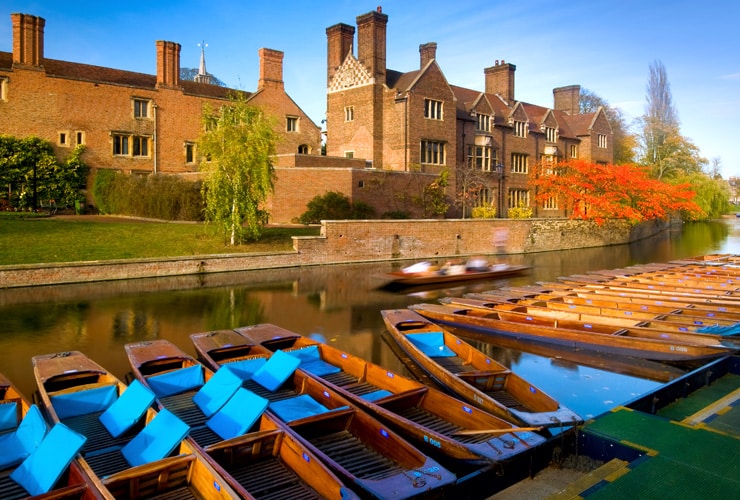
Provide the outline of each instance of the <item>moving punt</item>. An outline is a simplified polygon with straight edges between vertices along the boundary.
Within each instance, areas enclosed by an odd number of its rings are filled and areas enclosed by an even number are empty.
[[[74,459],[85,438],[62,424],[57,424],[50,429],[37,405],[31,403],[4,374],[0,374],[0,499],[13,500],[28,497],[50,499],[89,500],[103,497]]]
[[[462,265],[460,272],[452,272],[438,269],[415,272],[408,272],[403,270],[387,273],[381,276],[388,281],[381,288],[392,289],[399,289],[431,285],[450,284],[475,280],[495,279],[505,277],[520,275],[526,273],[531,267],[522,265],[494,264],[483,268],[471,270]]]
[[[243,388],[238,372],[227,369],[215,373],[167,340],[156,340],[125,345],[135,378],[152,390],[161,409],[169,409],[192,428],[188,439],[241,498],[302,498],[351,499],[356,497],[312,452],[265,412],[267,400]]]
[[[273,352],[260,345],[260,341],[268,340],[267,345],[281,343],[283,351],[300,359],[299,369],[318,379],[382,421],[386,422],[426,452],[468,462],[503,462],[542,443],[546,440],[529,429],[520,429],[506,421],[420,383],[330,346],[269,324],[241,328],[242,335],[230,330],[190,335],[201,360],[220,358],[217,366],[228,366],[232,361],[224,356],[224,344],[234,353],[239,352],[239,346],[252,346],[250,350],[262,349],[269,354]]]
[[[168,411],[157,412],[151,407],[155,396],[137,381],[128,386],[79,351],[60,353],[36,356],[32,360],[41,403],[48,419],[55,424],[62,423],[86,438],[77,459],[81,467],[105,498],[149,499],[166,495],[171,498],[228,499],[237,495],[184,439],[188,432],[188,426]]]
[[[413,361],[442,387],[470,403],[489,412],[528,426],[558,427],[575,425],[583,422],[581,417],[533,385],[450,332],[433,323],[410,309],[380,311],[390,336]]]
[[[269,356],[261,355],[250,356],[238,363],[219,369],[212,378],[224,373],[235,374],[239,379],[241,390],[263,401],[267,409],[263,416],[273,427],[289,433],[303,446],[333,471],[343,482],[364,495],[382,498],[410,498],[454,483],[455,476],[411,445],[394,432],[358,408],[343,396],[296,369],[301,360],[280,351]],[[151,383],[156,376],[178,376],[185,358],[167,355],[140,343],[125,346],[135,376]],[[207,369],[188,356],[186,369],[192,369],[193,364]],[[174,354],[174,345],[166,349]],[[180,396],[181,401],[189,396]]]
[[[466,329],[466,336],[489,342],[497,336],[503,335],[523,340],[529,339],[574,348],[580,348],[659,361],[684,361],[715,358],[732,353],[729,349],[722,346],[702,345],[646,337],[643,332],[635,332],[635,328],[625,328],[607,325],[570,322],[532,316],[510,314],[504,319],[503,315],[485,306],[485,301],[480,304],[461,305],[455,304],[417,304],[409,307],[431,321]],[[473,302],[473,298],[466,301]]]

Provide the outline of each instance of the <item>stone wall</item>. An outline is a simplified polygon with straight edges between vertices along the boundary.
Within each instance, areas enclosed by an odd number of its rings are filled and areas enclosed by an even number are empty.
[[[510,220],[506,219],[463,219],[457,220],[405,220],[323,221],[320,237],[293,237],[294,251],[271,254],[236,254],[210,255],[164,259],[140,259],[13,266],[0,266],[0,288],[4,288],[154,277],[163,277],[249,270],[377,261],[455,257],[501,253],[516,254],[623,244],[655,234],[669,227],[668,221],[653,221],[634,226],[622,221],[610,221],[600,226],[588,221],[541,219]]]

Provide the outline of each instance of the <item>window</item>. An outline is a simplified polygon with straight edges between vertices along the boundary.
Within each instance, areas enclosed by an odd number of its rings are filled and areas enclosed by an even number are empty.
[[[514,136],[523,138],[527,137],[527,123],[525,122],[519,121],[515,121],[514,124]]]
[[[298,146],[298,151],[297,149],[298,154],[309,154],[309,152],[310,150],[308,145],[304,144]]]
[[[486,114],[477,114],[477,131],[490,132],[491,128],[491,116]]]
[[[524,154],[518,154],[514,153],[516,154],[512,154],[511,171],[513,173],[528,174],[528,156]]]
[[[545,128],[546,141],[549,142],[557,142],[558,138],[558,133],[556,128],[548,127]]]
[[[195,157],[195,145],[192,143],[185,143],[185,159],[186,163],[194,163]]]
[[[354,156],[354,152],[352,151],[345,151],[344,156],[345,154],[345,158],[353,158]]]
[[[79,145],[84,145],[85,143],[85,133],[81,131],[77,131],[76,134],[76,144]]]
[[[148,156],[148,138],[140,136],[135,136],[131,139],[133,139],[133,156]]]
[[[287,132],[298,132],[298,117],[288,116],[287,119],[286,124],[286,128]]]
[[[65,132],[60,132],[59,135],[59,141],[58,141],[60,146],[68,146],[68,134]]]
[[[134,113],[134,118],[147,118],[149,115],[149,109],[150,101],[142,99],[133,99]]]
[[[546,199],[543,203],[543,209],[546,210],[557,210],[558,208],[558,203],[557,196],[550,196],[550,197]]]
[[[8,87],[8,78],[6,77],[0,77],[0,100],[5,101],[7,101]]]
[[[570,148],[570,157],[573,158],[577,158],[578,156],[578,150],[577,145],[571,145]]]
[[[604,134],[598,134],[597,138],[598,142],[598,147],[601,148],[607,148],[607,136]]]
[[[484,171],[491,171],[492,159],[492,148],[487,146],[468,146],[469,167]]]
[[[442,120],[443,118],[442,111],[443,113],[443,103],[444,102],[430,99],[424,99],[424,117],[429,119]]]
[[[440,165],[445,165],[445,146],[443,142],[437,141],[421,141],[421,163]]]
[[[352,106],[348,106],[344,108],[345,112],[345,122],[349,122],[354,120],[354,110]]]
[[[525,207],[529,207],[529,191],[524,189],[512,189],[509,193],[509,208],[516,208],[521,206]]]
[[[475,206],[481,207],[490,206],[494,206],[494,202],[493,193],[490,189],[484,187],[478,192],[477,201],[477,205]]]
[[[113,135],[113,155],[123,155],[128,156],[129,152],[129,137],[122,135]]]

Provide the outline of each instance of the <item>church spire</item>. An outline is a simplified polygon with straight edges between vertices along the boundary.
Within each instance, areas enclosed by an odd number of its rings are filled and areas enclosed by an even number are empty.
[[[207,45],[204,41],[198,44],[201,48],[201,55],[199,68],[198,73],[195,78],[195,82],[210,84],[210,76],[206,70],[205,58],[205,54],[204,50]]]

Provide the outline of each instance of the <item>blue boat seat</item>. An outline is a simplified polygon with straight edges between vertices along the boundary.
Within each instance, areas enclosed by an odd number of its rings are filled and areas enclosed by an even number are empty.
[[[285,422],[290,422],[298,419],[321,414],[332,410],[322,405],[314,399],[309,394],[303,394],[295,397],[273,402],[269,406],[270,410],[276,414],[279,418]]]
[[[392,394],[389,390],[380,389],[363,395],[362,394],[361,398],[367,401],[373,402]]]
[[[133,467],[156,461],[167,457],[180,443],[187,435],[189,431],[189,426],[183,422],[167,409],[162,409],[149,423],[145,428],[120,450],[128,463]]]
[[[407,334],[406,336],[409,341],[426,355],[433,358],[436,357],[453,357],[457,355],[445,345],[443,332],[426,332],[424,333]]]
[[[47,428],[44,420],[38,407],[34,403],[29,409],[21,422],[14,431],[0,435],[0,469],[4,469],[21,462],[33,453],[38,447],[42,441],[46,433]],[[4,406],[12,406],[15,412],[16,404],[9,404]]]
[[[27,458],[10,474],[10,478],[21,486],[31,495],[41,495],[51,490],[84,444],[86,437],[72,430],[61,423],[56,423],[33,453]]]
[[[195,365],[152,376],[147,377],[147,381],[156,396],[160,398],[184,392],[190,390],[199,388],[204,384],[203,373],[203,368],[199,363]]]
[[[267,358],[263,357],[257,357],[255,358],[235,361],[221,366],[227,366],[244,381],[249,380],[253,377],[254,373],[266,363]]]
[[[18,424],[18,419],[19,415],[18,412],[20,400],[6,400],[1,402],[0,403],[0,432],[16,428]]]
[[[268,400],[259,396],[244,388],[239,388],[226,404],[211,417],[205,424],[224,440],[240,436],[247,432],[252,425],[257,421],[268,406]],[[222,367],[219,372],[224,369]]]
[[[279,388],[294,372],[300,363],[299,359],[288,354],[281,350],[277,350],[270,357],[264,365],[256,371],[251,379],[266,389],[273,392]]]
[[[118,390],[116,384],[112,384],[53,395],[50,398],[51,402],[58,417],[61,420],[68,418],[92,413],[105,411],[118,397]]]
[[[210,378],[193,397],[193,401],[201,410],[206,417],[209,417],[218,411],[234,394],[242,385],[242,379],[235,374],[229,367],[225,366],[214,373]]]
[[[108,408],[99,418],[112,437],[117,437],[123,434],[138,422],[154,401],[155,397],[154,393],[137,380],[134,380],[117,400],[112,404]]]
[[[340,372],[341,368],[326,362],[321,357],[319,346],[314,345],[285,352],[297,358],[301,361],[299,368],[319,377]]]

